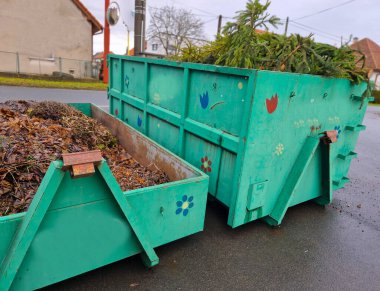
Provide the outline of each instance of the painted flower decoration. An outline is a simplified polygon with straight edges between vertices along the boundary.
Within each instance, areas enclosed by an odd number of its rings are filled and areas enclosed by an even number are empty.
[[[115,109],[114,112],[117,117],[119,114],[119,110],[117,109]]]
[[[177,207],[176,214],[178,215],[182,213],[184,215],[182,216],[187,216],[189,212],[189,208],[190,210],[194,205],[193,200],[193,196],[188,197],[187,195],[183,195],[182,200],[176,202]]]
[[[341,132],[341,127],[339,126],[335,126],[334,129],[335,130],[337,131],[337,138],[338,140]]]
[[[138,127],[141,127],[142,123],[142,119],[139,115],[137,118],[137,123]]]
[[[277,109],[278,101],[279,97],[278,99],[278,94],[276,93],[275,95],[271,97],[271,99],[266,98],[266,105],[268,113],[271,114]]]
[[[212,171],[211,167],[212,163],[208,158],[207,156],[203,158],[201,158],[201,170],[205,172],[205,173],[210,172]]]
[[[206,93],[200,94],[199,98],[200,96],[200,102],[203,109],[206,109],[209,103],[209,95],[208,91],[204,92]]]
[[[279,143],[276,148],[275,153],[275,154],[279,156],[283,154],[284,149],[284,145],[280,143]]]
[[[299,121],[295,121],[294,124],[295,127],[298,128],[304,127],[305,123],[304,120],[297,120]]]

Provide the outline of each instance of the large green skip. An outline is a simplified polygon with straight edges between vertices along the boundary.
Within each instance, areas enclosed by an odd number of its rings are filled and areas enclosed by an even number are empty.
[[[349,181],[347,175],[352,158],[356,157],[354,150],[359,132],[366,128],[362,123],[369,99],[365,97],[366,83],[354,85],[347,80],[309,75],[214,66],[126,56],[109,55],[110,81],[108,92],[111,114],[143,133],[208,174],[210,178],[209,194],[229,208],[228,224],[234,227],[262,218],[272,225],[279,225],[289,207],[311,200],[323,205],[332,202],[333,190],[341,188]],[[329,141],[324,137],[332,133],[335,137]]]
[[[23,213],[0,217],[0,290],[34,290],[72,277],[128,257],[141,253],[143,261],[149,268],[159,263],[154,248],[203,230],[207,197],[208,177],[204,174],[125,124],[91,104],[72,104],[84,113],[93,117],[107,127],[118,138],[121,145],[140,163],[146,166],[155,165],[167,174],[172,182],[160,185],[124,192],[120,188],[105,160],[99,159],[95,165],[86,157],[87,153],[74,158],[72,172],[60,161],[52,162],[27,212]],[[88,175],[87,167],[82,165],[94,165],[96,173]],[[77,177],[72,177],[74,173],[85,174]],[[80,158],[86,163],[80,164]]]

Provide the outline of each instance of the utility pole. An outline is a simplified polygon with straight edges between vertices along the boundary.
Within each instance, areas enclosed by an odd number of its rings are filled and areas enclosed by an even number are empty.
[[[221,32],[222,20],[222,15],[219,15],[218,18],[218,24],[217,35],[219,36]]]
[[[107,20],[107,10],[110,3],[110,0],[105,0],[105,11],[104,15],[105,15],[104,35],[104,42],[103,61],[103,81],[106,85],[108,82],[108,73],[107,58],[108,53],[109,55],[110,47],[110,31],[109,24]]]
[[[287,17],[286,20],[285,26],[285,30],[284,35],[287,36],[288,27],[289,21],[289,17]]]
[[[146,1],[144,0],[135,0],[135,25],[134,46],[134,56],[138,56],[144,52],[145,48],[145,13]]]

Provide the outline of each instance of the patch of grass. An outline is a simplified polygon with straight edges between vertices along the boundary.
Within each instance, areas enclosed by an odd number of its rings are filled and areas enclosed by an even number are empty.
[[[66,89],[89,90],[106,90],[108,85],[101,82],[86,81],[72,80],[48,80],[27,78],[15,77],[0,76],[0,85],[15,86],[35,87],[44,88],[53,88]]]
[[[378,103],[370,103],[367,105],[372,106],[379,106],[380,108],[380,104]]]

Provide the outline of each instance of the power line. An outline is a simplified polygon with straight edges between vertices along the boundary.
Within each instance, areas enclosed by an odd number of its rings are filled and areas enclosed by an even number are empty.
[[[187,36],[183,38],[199,41],[204,42],[209,42],[207,43],[211,42],[210,40],[201,38]],[[170,36],[174,37],[178,37],[178,35],[171,33],[163,32],[159,32],[158,34]],[[154,36],[152,37],[150,38],[152,39],[156,37]]]
[[[316,31],[317,31],[326,35],[336,38],[340,40],[341,38],[341,36],[329,33],[321,30],[317,28],[312,27],[298,22],[296,21],[289,21],[292,22],[294,24]],[[343,40],[346,40],[344,37]]]
[[[209,17],[214,17],[216,16],[208,15],[200,14],[196,14],[192,12],[190,13],[196,16],[203,17],[211,18]],[[163,8],[151,6],[147,6],[150,8],[148,9],[159,10],[166,10]]]
[[[197,14],[192,12],[192,14],[196,16],[209,18],[210,17],[219,17],[219,14],[216,14],[212,12],[197,8],[196,7],[181,3],[175,0],[171,0],[174,2],[178,4],[183,7],[187,7],[186,6],[190,8],[207,14],[208,15],[202,14]],[[228,19],[235,20],[235,18],[234,17],[224,16],[222,14],[223,19]],[[159,10],[163,10],[163,8],[151,6],[148,7],[154,9]],[[204,22],[206,23],[211,22],[212,20],[208,21]]]
[[[172,1],[180,5],[186,6],[195,10],[205,13],[209,15],[215,16],[219,16],[218,15],[212,12],[207,11],[202,9],[196,8],[198,7],[191,6],[187,4],[181,3],[175,0]]]
[[[344,2],[335,6],[330,7],[319,11],[314,13],[297,18],[294,20],[299,20],[313,16],[326,12],[339,7],[344,6],[353,2],[357,0],[350,0],[345,2]]]
[[[340,39],[333,37],[321,34],[322,33],[317,33],[312,31],[311,30],[304,27],[296,24],[292,22],[289,22],[289,25],[293,26],[299,29],[306,31],[310,33],[311,32],[314,34],[319,36],[325,38],[335,41],[340,41]]]
[[[215,18],[211,19],[207,21],[203,22],[203,24],[205,24],[218,20],[218,18]]]

